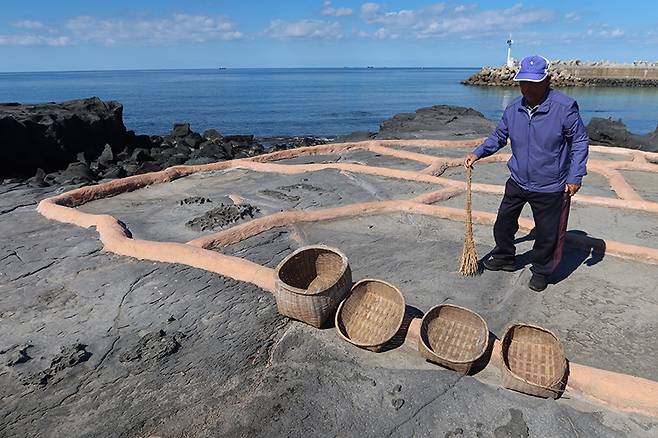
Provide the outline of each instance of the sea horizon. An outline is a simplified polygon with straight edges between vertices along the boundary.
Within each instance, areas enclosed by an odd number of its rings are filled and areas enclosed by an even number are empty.
[[[493,121],[499,119],[506,105],[519,94],[518,88],[466,86],[460,82],[479,70],[479,67],[388,67],[384,66],[328,67],[219,67],[213,68],[173,69],[142,69],[5,72],[0,73],[0,102],[18,102],[26,104],[62,101],[97,96],[104,100],[117,100],[124,105],[124,121],[128,129],[145,134],[166,134],[175,122],[189,122],[196,131],[214,128],[225,134],[253,134],[260,137],[297,136],[338,137],[356,131],[377,131],[381,122],[399,113],[415,111],[419,108],[442,104],[474,108]],[[658,88],[568,88],[563,91],[578,100],[585,124],[593,117],[609,117],[623,120],[632,132],[643,134],[655,130],[658,117]]]
[[[78,70],[44,70],[18,71],[0,71],[0,74],[45,73],[83,73],[106,72],[146,72],[169,71],[204,71],[227,70],[331,70],[338,69],[357,70],[380,69],[402,70],[409,69],[435,69],[458,70],[476,70],[485,66],[481,66],[386,66],[359,66],[317,67],[225,67],[221,66],[215,67],[173,68],[134,68],[100,69]]]

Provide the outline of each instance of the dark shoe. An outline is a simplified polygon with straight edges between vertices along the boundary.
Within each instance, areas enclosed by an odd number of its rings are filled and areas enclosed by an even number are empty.
[[[501,270],[511,272],[516,270],[515,263],[506,260],[494,258],[490,258],[482,262],[484,267],[488,270],[493,271],[497,271]]]
[[[528,285],[530,289],[537,292],[541,292],[547,288],[547,280],[545,276],[539,274],[533,273],[532,277],[530,280]]]

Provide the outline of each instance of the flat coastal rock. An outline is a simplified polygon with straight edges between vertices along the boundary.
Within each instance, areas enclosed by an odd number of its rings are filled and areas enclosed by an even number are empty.
[[[87,437],[400,436],[436,437],[657,436],[657,419],[615,411],[570,394],[558,400],[539,399],[502,389],[499,376],[488,368],[475,376],[462,376],[424,361],[414,341],[400,336],[383,353],[375,354],[340,340],[333,329],[317,330],[278,314],[274,296],[254,285],[191,266],[119,256],[103,249],[97,227],[83,228],[46,219],[34,209],[39,201],[79,186],[87,168],[68,169],[76,185],[42,187],[17,181],[0,185],[0,437]],[[284,211],[313,212],[351,204],[412,199],[440,189],[439,184],[354,172],[355,164],[420,173],[427,164],[362,149],[341,150],[331,145],[330,152],[282,159],[278,164],[348,164],[351,170],[327,169],[289,174],[240,168],[201,173],[91,201],[78,209],[87,214],[111,214],[129,229],[133,239],[183,243],[238,226],[246,233],[239,242],[218,243],[208,249],[273,268],[287,255],[304,245],[323,244],[338,248],[349,257],[353,279],[378,278],[396,284],[405,295],[408,315],[417,315],[442,302],[460,304],[481,314],[498,337],[511,322],[524,321],[546,326],[560,335],[571,362],[658,381],[656,338],[658,306],[655,265],[614,256],[595,248],[568,245],[553,284],[542,295],[528,291],[530,237],[520,233],[518,272],[490,272],[467,280],[456,273],[465,230],[462,222],[406,212],[371,214],[278,226],[247,238],[250,221]],[[380,135],[461,139],[486,135],[494,124],[472,109],[437,106],[384,121]],[[656,214],[575,203],[570,222],[570,235],[579,233],[646,246],[656,245]],[[257,146],[251,137],[223,137],[217,132],[203,133],[208,144],[193,150],[181,142],[193,134],[183,123],[162,141],[171,145],[137,152],[137,160],[156,159],[168,150],[185,158],[202,148],[235,157]],[[501,186],[509,174],[503,162],[476,166],[475,181]],[[648,199],[658,199],[655,173],[628,171],[627,179]],[[415,144],[399,148],[436,157],[460,157],[472,148],[433,148]],[[606,178],[593,174],[585,176],[583,191],[614,198]],[[476,191],[472,204],[482,212],[495,213],[501,196]],[[480,256],[493,247],[490,225],[473,226]],[[133,152],[102,149],[103,162],[133,162]],[[466,201],[462,194],[432,204],[462,210]],[[442,177],[462,181],[463,167],[444,168]]]
[[[493,122],[485,118],[483,114],[471,108],[446,105],[436,105],[431,107],[418,109],[413,113],[404,113],[398,114],[382,123],[379,132],[376,136],[377,139],[413,139],[417,138],[432,139],[455,139],[488,136],[495,127]]]

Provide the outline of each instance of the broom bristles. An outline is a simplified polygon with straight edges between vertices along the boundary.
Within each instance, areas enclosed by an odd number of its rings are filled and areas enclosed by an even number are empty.
[[[462,254],[460,258],[460,262],[459,273],[464,276],[472,276],[478,274],[479,268],[478,257],[473,236],[472,215],[472,193],[471,189],[472,179],[472,167],[467,167],[467,180],[466,203],[465,239]]]

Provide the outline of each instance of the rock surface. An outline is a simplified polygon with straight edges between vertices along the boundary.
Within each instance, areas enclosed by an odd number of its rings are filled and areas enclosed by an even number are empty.
[[[658,126],[654,132],[644,135],[634,134],[628,131],[625,124],[620,120],[615,120],[597,117],[593,117],[587,127],[587,131],[591,141],[594,143],[612,146],[620,146],[632,149],[637,149],[652,152],[658,152]]]
[[[0,176],[32,175],[38,167],[50,172],[64,167],[75,160],[81,152],[87,160],[98,158],[107,143],[117,149],[124,144],[126,130],[122,120],[123,107],[119,102],[113,101],[104,102],[95,97],[86,99],[68,101],[57,104],[51,103],[29,105],[11,104],[0,104],[0,149],[2,156],[0,163]]]
[[[414,344],[403,344],[377,355],[338,340],[333,330],[316,330],[278,316],[273,297],[257,288],[193,268],[130,259],[102,251],[95,232],[45,220],[29,205],[55,189],[4,185],[0,232],[5,237],[0,255],[0,328],[5,335],[0,346],[0,419],[0,434],[9,437],[31,435],[54,436],[325,436],[329,435],[390,436],[587,436],[655,436],[658,423],[644,417],[623,415],[567,397],[558,401],[537,399],[501,389],[497,374],[463,378],[421,360]],[[271,267],[302,244],[324,243],[341,248],[348,256],[356,279],[368,276],[392,281],[403,289],[409,304],[425,310],[440,302],[453,302],[474,309],[484,316],[498,336],[511,321],[524,320],[550,327],[562,335],[570,360],[656,379],[656,351],[648,347],[658,332],[651,318],[658,309],[653,293],[652,267],[567,247],[564,278],[541,295],[527,293],[527,268],[514,273],[490,273],[468,281],[456,275],[454,266],[461,250],[462,224],[403,214],[303,224],[289,229],[275,229],[219,250]],[[170,240],[172,235],[189,239],[201,235],[185,226],[186,221],[216,207],[225,192],[235,192],[268,214],[284,209],[318,209],[349,202],[407,198],[432,190],[432,186],[365,175],[341,175],[332,171],[276,176],[239,170],[189,177],[84,205],[83,211],[113,213],[128,225],[135,238]],[[284,162],[366,161],[378,164],[379,156],[350,152],[343,155],[306,157]],[[504,164],[479,167],[478,182],[500,184],[505,178]],[[482,255],[491,243],[490,229],[475,227]],[[582,207],[573,211],[576,225],[582,220],[603,216]],[[474,198],[479,208],[495,210],[498,198]],[[618,216],[619,234],[633,228],[625,215]],[[16,362],[14,352],[22,350],[32,359]],[[407,163],[390,159],[385,165],[403,168]],[[444,176],[456,178],[460,175],[447,170]],[[29,377],[47,376],[44,383]]]
[[[218,207],[213,208],[202,215],[194,218],[186,222],[186,226],[193,230],[198,232],[205,231],[210,231],[223,228],[236,223],[245,218],[253,218],[258,211],[258,208],[248,204],[237,205],[220,203]]]
[[[378,139],[411,139],[416,138],[439,139],[450,139],[479,137],[489,135],[495,126],[493,122],[485,118],[483,114],[471,108],[446,105],[437,105],[431,107],[418,109],[413,113],[400,113],[381,123],[379,133],[374,136]]]
[[[34,210],[38,200],[84,183],[42,188],[22,182],[0,184],[0,400],[0,437],[265,436],[494,436],[622,436],[653,437],[658,433],[656,419],[615,412],[570,396],[555,401],[538,399],[502,389],[498,375],[461,376],[423,361],[413,343],[398,344],[379,355],[340,341],[333,329],[319,331],[277,315],[275,297],[251,285],[190,267],[121,257],[103,250],[96,231],[46,220]],[[371,276],[393,282],[401,288],[414,315],[444,301],[459,304],[479,312],[498,336],[511,321],[526,321],[549,327],[561,335],[570,361],[658,380],[658,352],[653,346],[658,335],[655,266],[624,260],[584,248],[566,247],[564,260],[550,288],[543,294],[528,293],[528,267],[513,273],[493,272],[468,280],[456,275],[456,265],[462,246],[463,224],[410,214],[388,214],[277,228],[217,250],[273,268],[288,254],[302,245],[322,243],[340,248],[348,255],[355,280]],[[127,225],[134,238],[185,242],[205,234],[185,225],[222,204],[229,205],[227,194],[235,194],[265,214],[294,209],[313,210],[355,202],[410,198],[437,189],[432,185],[329,170],[293,175],[280,175],[239,170],[199,174],[85,204],[81,211],[112,214]],[[574,205],[569,229],[650,246],[658,232],[655,216]],[[362,163],[416,171],[424,165],[363,151],[285,159],[284,164],[331,162]],[[508,175],[504,163],[478,166],[477,182],[502,185]],[[633,183],[646,198],[658,196],[651,173],[635,172]],[[587,174],[583,192],[611,197],[606,181]],[[474,226],[481,256],[493,245],[490,227]],[[495,212],[500,197],[480,194],[473,197],[478,209]],[[421,153],[461,156],[469,149],[441,150],[420,147],[408,149]],[[519,244],[519,258],[527,263],[531,243],[524,237]],[[439,128],[423,127],[444,136],[452,123],[441,122]],[[462,169],[447,169],[442,176],[463,179]],[[445,204],[463,209],[464,197],[456,197]],[[121,152],[114,159],[130,160],[131,155]],[[218,139],[216,134],[204,133],[205,140]],[[168,149],[149,151],[151,158]]]
[[[0,163],[0,178],[30,178],[30,183],[36,187],[51,185],[90,183],[109,178],[117,178],[156,171],[175,165],[186,164],[201,164],[259,155],[268,150],[280,150],[326,143],[326,139],[307,137],[275,137],[258,139],[251,135],[236,135],[224,136],[216,130],[210,129],[201,134],[193,131],[189,123],[175,123],[170,134],[147,136],[127,131],[122,120],[122,104],[113,101],[103,102],[97,97],[64,102],[31,105],[9,104],[0,104],[0,150],[3,154],[3,159]]]

